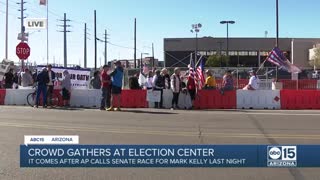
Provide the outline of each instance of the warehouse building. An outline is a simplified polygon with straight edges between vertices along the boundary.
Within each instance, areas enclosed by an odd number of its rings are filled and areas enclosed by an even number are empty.
[[[164,47],[165,67],[185,67],[189,64],[192,53],[194,54],[197,46],[198,48],[198,54],[207,57],[211,55],[218,54],[226,55],[229,48],[230,59],[229,66],[236,67],[259,67],[264,61],[269,53],[275,46],[275,38],[229,38],[228,49],[227,46],[227,38],[220,38],[204,37],[197,40],[194,38],[168,38],[164,39]],[[310,59],[310,51],[316,44],[320,44],[320,38],[279,38],[279,48],[282,50],[289,60],[299,67],[306,68],[311,67],[309,63]],[[265,67],[271,66],[271,63],[266,63]]]

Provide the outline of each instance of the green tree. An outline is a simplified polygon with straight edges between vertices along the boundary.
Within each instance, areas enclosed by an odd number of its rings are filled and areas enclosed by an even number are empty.
[[[315,50],[314,48],[314,53],[315,53],[310,62],[310,65],[313,66],[314,66],[318,69],[320,66],[320,48],[316,48]]]
[[[229,60],[228,56],[218,55],[213,55],[209,57],[206,62],[206,67],[218,67],[223,66],[221,67],[226,67],[228,63],[228,58]]]

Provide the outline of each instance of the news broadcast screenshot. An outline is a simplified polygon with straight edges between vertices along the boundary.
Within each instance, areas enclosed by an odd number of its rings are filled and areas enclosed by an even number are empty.
[[[295,1],[285,0],[197,0],[138,0],[0,0],[0,98],[0,180],[320,180],[320,50],[320,25],[317,21],[320,1],[316,0]]]

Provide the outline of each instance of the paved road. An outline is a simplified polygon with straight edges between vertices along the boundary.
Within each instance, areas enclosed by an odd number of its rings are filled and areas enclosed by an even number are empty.
[[[170,179],[191,179],[217,179],[221,180],[228,179],[246,180],[251,179],[263,180],[268,179],[273,180],[277,179],[286,180],[320,180],[320,169],[270,169],[262,168],[242,169],[238,168],[228,169],[218,169],[198,168],[192,169],[178,168],[174,169],[162,168],[139,169],[135,168],[119,169],[80,169],[49,169],[45,168],[37,169],[19,169],[19,145],[23,143],[23,135],[80,135],[80,144],[320,144],[320,111],[179,111],[144,109],[132,109],[121,112],[103,112],[96,110],[72,109],[74,110],[35,109],[24,107],[14,107],[0,106],[0,180],[77,180],[134,179],[138,180],[149,179],[165,180]]]

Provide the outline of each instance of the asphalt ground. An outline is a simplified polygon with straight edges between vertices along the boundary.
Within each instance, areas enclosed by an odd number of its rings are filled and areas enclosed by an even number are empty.
[[[117,179],[121,180],[132,179],[140,180],[147,179],[179,179],[184,180],[217,179],[221,180],[228,179],[244,180],[253,179],[262,180],[266,179],[275,180],[320,180],[320,170],[313,168],[296,169],[276,168],[72,168],[20,168],[19,144],[23,144],[23,135],[80,135],[80,144],[320,144],[320,111],[306,111],[230,110],[187,111],[181,110],[176,111],[148,109],[125,109],[121,112],[107,112],[91,109],[37,109],[26,107],[0,106],[0,180],[94,180]]]

